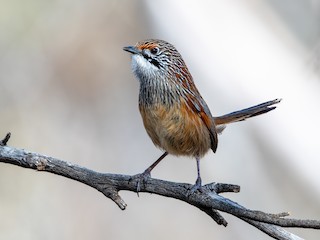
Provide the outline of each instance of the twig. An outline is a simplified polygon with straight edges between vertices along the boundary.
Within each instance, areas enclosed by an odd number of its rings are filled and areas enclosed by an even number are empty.
[[[282,227],[292,227],[320,229],[320,221],[314,220],[306,220],[283,218],[289,215],[288,213],[271,214],[248,209],[229,199],[218,194],[228,192],[234,192],[236,193],[240,191],[240,187],[236,185],[217,183],[212,183],[204,186],[204,191],[189,195],[190,184],[165,181],[157,179],[149,178],[146,185],[142,184],[140,191],[157,194],[166,197],[175,198],[190,204],[196,207],[210,216],[214,221],[223,226],[227,226],[227,222],[218,211],[231,214],[241,219],[276,239],[287,240],[296,240],[301,238],[283,229]],[[28,152],[28,151],[6,146],[6,144],[10,138],[10,134],[8,134],[0,143],[0,162],[11,164],[26,168],[49,172],[81,182],[98,190],[117,204],[123,211],[127,205],[118,193],[123,190],[136,192],[136,181],[130,181],[131,176],[127,175],[105,173],[101,173],[61,160],[36,153]]]
[[[9,140],[11,136],[11,135],[10,131],[9,133],[7,133],[4,139],[0,140],[0,146],[6,146],[6,145]]]

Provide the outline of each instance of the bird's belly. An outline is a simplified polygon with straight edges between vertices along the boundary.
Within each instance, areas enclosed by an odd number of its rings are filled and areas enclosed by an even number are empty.
[[[208,129],[202,121],[199,115],[190,110],[186,105],[176,104],[173,106],[168,107],[164,105],[159,104],[146,107],[140,106],[140,112],[147,132],[155,145],[174,155],[181,156],[201,157],[211,148],[211,142]]]

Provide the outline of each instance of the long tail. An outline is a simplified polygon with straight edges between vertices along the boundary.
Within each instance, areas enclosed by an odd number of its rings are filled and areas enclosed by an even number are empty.
[[[266,102],[244,109],[227,114],[221,116],[215,117],[214,118],[215,123],[220,131],[217,132],[221,132],[224,128],[226,126],[222,126],[231,123],[245,120],[249,118],[263,114],[275,109],[276,108],[275,104],[279,103],[282,99],[274,99],[274,100]]]

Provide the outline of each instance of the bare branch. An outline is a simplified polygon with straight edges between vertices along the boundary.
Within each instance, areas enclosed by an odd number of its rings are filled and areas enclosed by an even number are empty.
[[[196,207],[210,216],[214,221],[220,225],[227,226],[227,222],[218,211],[231,214],[241,219],[276,239],[287,240],[296,240],[301,238],[283,229],[282,227],[292,227],[320,229],[320,221],[314,220],[305,220],[285,218],[290,214],[286,213],[272,214],[248,209],[229,199],[218,194],[228,192],[232,192],[236,193],[240,191],[240,187],[236,185],[217,183],[212,183],[204,186],[204,191],[195,193],[190,195],[189,192],[191,185],[184,183],[178,183],[149,178],[146,184],[142,184],[141,188],[141,192],[145,192],[152,193],[167,197],[178,199]],[[137,180],[130,180],[132,176],[119,174],[101,173],[64,161],[51,157],[6,146],[6,144],[10,137],[9,133],[0,143],[0,162],[11,164],[26,168],[53,173],[68,178],[81,182],[98,190],[118,205],[120,209],[124,210],[127,205],[118,193],[123,190],[136,192]]]

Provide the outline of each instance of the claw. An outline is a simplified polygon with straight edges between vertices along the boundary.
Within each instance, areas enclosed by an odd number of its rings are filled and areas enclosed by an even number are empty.
[[[141,189],[141,184],[146,185],[147,181],[151,176],[151,172],[156,165],[159,164],[160,161],[168,155],[168,152],[164,152],[151,166],[146,169],[143,173],[132,176],[129,180],[130,183],[133,180],[137,180],[137,187],[136,192],[137,190],[137,194],[139,197],[139,193]]]
[[[201,178],[199,177],[198,177],[195,183],[188,191],[187,195],[189,196],[193,194],[198,191],[202,193],[203,191]]]
[[[129,182],[134,181],[138,182],[137,183],[136,191],[138,196],[139,196],[139,193],[141,189],[141,185],[143,184],[145,186],[147,182],[147,181],[151,176],[150,172],[146,170],[146,171],[142,172],[144,173],[133,175],[129,180]]]

